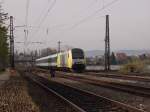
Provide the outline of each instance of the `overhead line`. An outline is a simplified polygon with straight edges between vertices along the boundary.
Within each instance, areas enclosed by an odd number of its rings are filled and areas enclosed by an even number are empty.
[[[42,20],[39,25],[40,27],[41,25],[45,20],[47,17],[49,13],[52,9],[56,3],[56,0],[54,0],[54,1],[50,6],[47,12],[44,16]]]
[[[29,9],[30,0],[27,0],[26,5],[26,10],[25,23],[27,27],[28,25],[28,21]]]
[[[40,29],[40,27],[47,17],[50,11],[52,10],[56,3],[56,0],[53,1],[53,2],[48,9],[46,14],[44,16],[42,20],[39,24],[38,26]],[[32,36],[35,36],[33,35],[38,34],[36,33],[40,30],[38,29],[37,29]]]
[[[73,25],[72,26],[70,29],[72,29],[85,22],[92,18],[94,17],[92,16],[94,16],[98,13],[102,11],[110,6],[120,0],[113,0],[113,1],[107,4],[101,8],[97,10],[92,14],[79,21]]]
[[[28,22],[29,8],[30,0],[26,0],[26,9],[25,22],[25,28],[24,31],[25,35],[24,39],[25,37],[24,44],[24,52],[26,52],[27,43],[28,35]]]
[[[43,9],[40,15],[37,19],[34,24],[36,24],[40,21],[42,16],[44,12],[47,8],[45,5],[44,10]],[[49,2],[53,0],[49,0],[48,2]]]

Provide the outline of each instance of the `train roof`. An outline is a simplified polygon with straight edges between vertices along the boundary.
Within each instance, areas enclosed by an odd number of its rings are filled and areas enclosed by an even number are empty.
[[[52,54],[54,55],[51,55],[37,59],[35,60],[37,61],[44,60],[45,59],[57,57],[57,54]]]
[[[53,58],[58,56],[58,54],[61,54],[66,53],[71,50],[71,51],[76,49],[77,50],[83,50],[80,48],[73,48],[71,49],[70,49],[66,51],[55,54],[44,57],[43,57],[35,60],[37,61],[44,60],[44,59]]]

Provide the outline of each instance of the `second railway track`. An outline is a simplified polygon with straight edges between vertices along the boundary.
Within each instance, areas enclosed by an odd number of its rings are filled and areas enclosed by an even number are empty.
[[[150,97],[150,87],[136,85],[135,83],[135,85],[133,84],[124,83],[116,82],[102,80],[94,79],[96,78],[92,79],[92,77],[85,77],[78,75],[58,75],[58,77],[60,77],[74,80],[83,82],[91,84],[98,86],[104,86],[102,87],[110,88],[126,92],[135,94],[140,96],[149,97]]]
[[[98,72],[99,73],[93,72],[87,72],[83,74],[86,75],[91,75],[101,77],[114,78],[118,79],[131,80],[141,81],[146,82],[150,82],[150,76],[144,76],[140,75],[142,76],[132,75],[126,75],[120,74],[116,73],[118,74],[112,73],[114,74],[110,73],[106,73]]]
[[[71,102],[75,105],[80,108],[86,112],[146,112],[142,110],[141,110],[125,104],[109,99],[92,93],[84,90],[82,90],[79,88],[72,87],[67,85],[58,83],[53,81],[50,81],[42,77],[41,77],[34,75],[29,74],[28,77],[29,77],[34,80],[40,84],[41,84],[46,87],[44,88],[51,89],[62,96],[63,97],[67,100]]]

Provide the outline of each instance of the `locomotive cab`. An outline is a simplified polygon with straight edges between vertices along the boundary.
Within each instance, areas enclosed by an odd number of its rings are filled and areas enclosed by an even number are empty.
[[[77,72],[83,72],[85,69],[85,58],[84,53],[82,49],[75,48],[71,50],[72,54],[72,69]]]

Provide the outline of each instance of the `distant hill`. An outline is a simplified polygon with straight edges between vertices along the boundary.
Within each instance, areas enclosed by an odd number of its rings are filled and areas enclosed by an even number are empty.
[[[114,52],[121,52],[125,53],[130,56],[131,55],[138,55],[146,53],[148,53],[149,55],[150,51],[150,50],[119,50]]]
[[[150,50],[118,50],[113,52],[117,53],[121,52],[122,53],[126,53],[128,56],[133,55],[138,55],[146,53],[150,54]],[[104,50],[92,50],[88,51],[85,51],[86,58],[87,57],[99,56],[104,55]]]
[[[91,50],[89,51],[85,51],[86,58],[87,57],[91,57],[95,56],[104,55],[104,51],[102,50]]]

